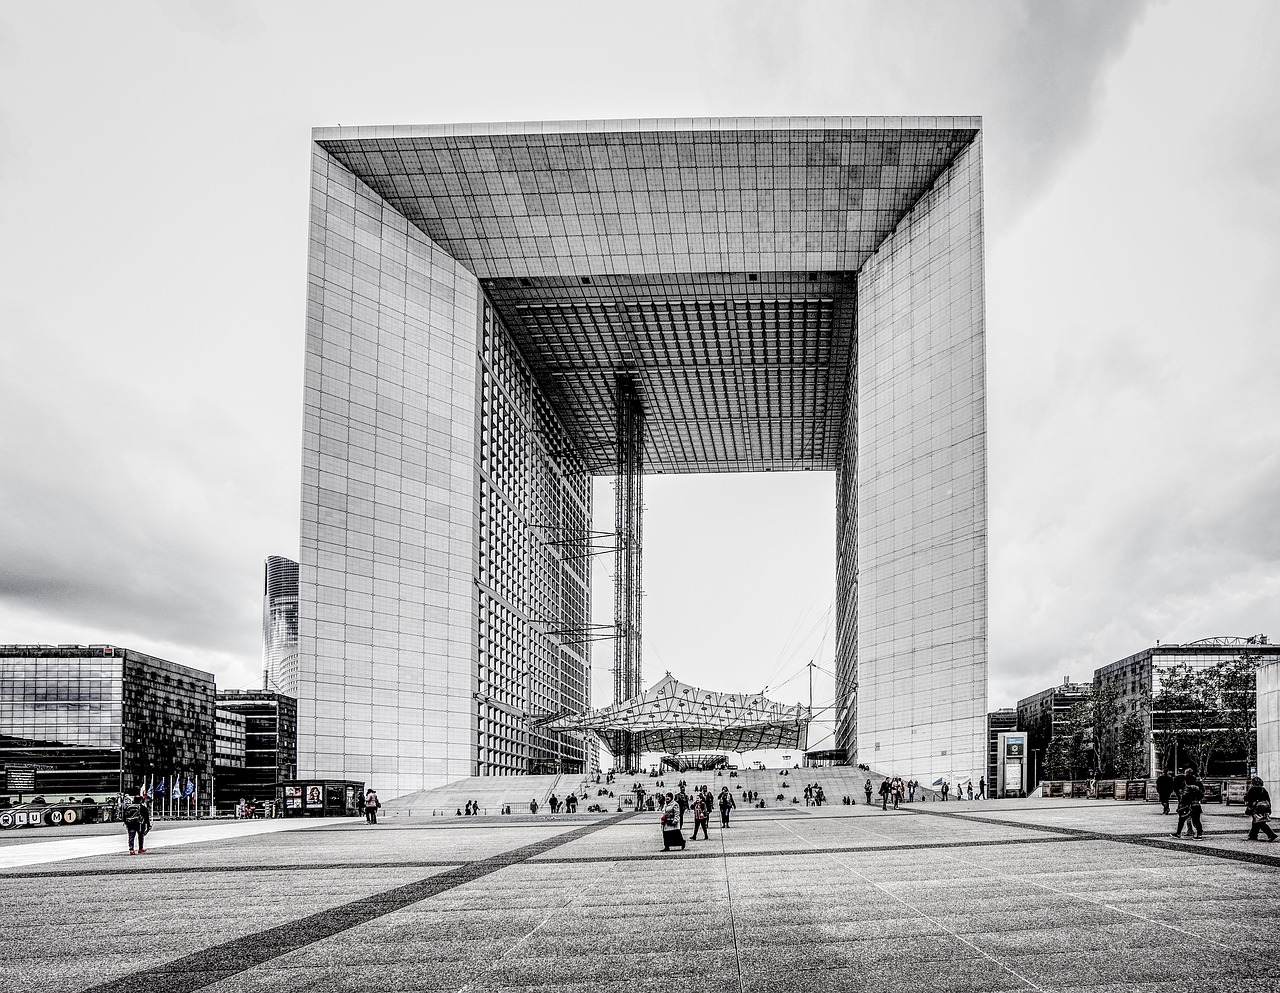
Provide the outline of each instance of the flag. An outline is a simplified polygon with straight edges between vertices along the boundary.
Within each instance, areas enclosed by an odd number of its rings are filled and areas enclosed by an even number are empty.
[[[188,777],[184,793],[184,797],[191,797],[195,792],[195,784],[193,779],[189,778]]]
[[[166,791],[164,776],[162,777],[155,783],[154,790],[156,795],[163,797]]]

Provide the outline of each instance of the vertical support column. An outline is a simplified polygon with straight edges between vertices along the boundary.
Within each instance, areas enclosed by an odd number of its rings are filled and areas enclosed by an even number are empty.
[[[616,535],[614,693],[615,703],[627,700],[641,693],[641,598],[643,414],[634,382],[628,373],[616,377],[616,414],[615,531]],[[613,747],[615,762],[628,771],[638,770],[641,759],[631,732],[618,732]]]

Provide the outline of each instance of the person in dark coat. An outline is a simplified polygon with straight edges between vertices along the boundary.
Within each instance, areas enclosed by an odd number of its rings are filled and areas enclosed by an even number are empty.
[[[1188,826],[1189,836],[1199,839],[1204,834],[1201,822],[1201,801],[1203,797],[1203,791],[1193,769],[1188,768],[1185,773],[1184,786],[1178,800],[1177,810],[1179,818],[1177,830],[1173,833],[1172,837],[1181,837],[1184,826]]]
[[[145,835],[149,832],[151,825],[151,820],[147,804],[141,795],[130,799],[123,809],[122,818],[125,827],[128,833],[129,843],[129,855],[135,854],[135,835],[138,854],[145,853],[144,842]]]
[[[721,818],[721,825],[723,829],[729,827],[730,810],[734,808],[736,804],[732,794],[727,787],[723,787],[720,793],[718,802]]]
[[[1170,799],[1174,791],[1174,778],[1169,770],[1164,770],[1156,781],[1156,788],[1158,796],[1163,807],[1162,813],[1166,815],[1170,813]]]
[[[1251,815],[1252,821],[1248,837],[1250,841],[1259,839],[1259,832],[1266,833],[1268,842],[1275,842],[1276,834],[1269,824],[1271,809],[1271,798],[1260,777],[1252,777],[1251,785],[1244,798],[1247,813]]]

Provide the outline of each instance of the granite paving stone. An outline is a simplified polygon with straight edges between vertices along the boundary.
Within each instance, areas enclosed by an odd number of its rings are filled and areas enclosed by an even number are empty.
[[[721,991],[882,990],[896,983],[925,991],[1203,991],[1280,989],[1280,860],[1242,860],[1244,845],[1229,830],[1197,847],[1148,843],[1161,815],[1149,805],[1065,800],[934,805],[885,812],[866,806],[753,811],[682,852],[661,853],[660,829],[647,814],[567,818],[401,819],[384,830],[349,821],[172,846],[153,859],[104,854],[1,870],[0,989],[235,992],[305,989],[309,993],[375,988],[415,991],[642,990],[684,985]]]

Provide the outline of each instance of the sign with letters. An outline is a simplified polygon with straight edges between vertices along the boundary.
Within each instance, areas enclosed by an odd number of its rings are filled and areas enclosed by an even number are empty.
[[[5,773],[6,787],[6,792],[20,793],[34,792],[36,788],[36,770],[32,768],[7,768]]]

